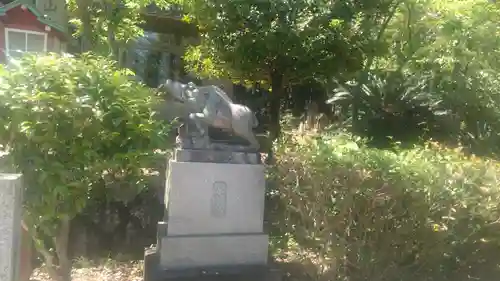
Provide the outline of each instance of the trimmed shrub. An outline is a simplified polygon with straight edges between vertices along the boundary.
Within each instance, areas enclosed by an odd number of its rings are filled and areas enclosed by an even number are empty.
[[[498,161],[465,156],[459,149],[452,150],[433,142],[407,150],[398,149],[384,150],[370,148],[360,139],[342,133],[319,136],[291,134],[285,136],[276,148],[277,164],[271,169],[270,176],[274,184],[271,199],[275,202],[272,220],[282,236],[289,236],[288,246],[296,245],[315,266],[314,279],[335,280],[463,280],[491,278],[496,274],[500,241],[499,205],[500,193],[498,189],[500,166]]]
[[[24,220],[46,265],[52,279],[59,281],[70,281],[71,260],[68,254],[70,221],[98,199],[107,198],[124,201],[130,200],[142,191],[148,178],[147,168],[152,163],[155,150],[164,148],[167,126],[155,118],[153,109],[160,101],[149,88],[130,79],[130,71],[120,69],[110,60],[87,54],[77,58],[56,55],[38,56],[25,56],[19,62],[0,74],[0,145],[9,152],[10,160],[17,171],[23,174],[26,188]]]

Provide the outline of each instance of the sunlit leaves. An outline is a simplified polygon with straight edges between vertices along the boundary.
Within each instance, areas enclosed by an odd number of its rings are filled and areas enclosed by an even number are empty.
[[[162,8],[167,6],[167,0],[131,0],[121,1],[111,0],[89,1],[68,0],[68,8],[70,16],[70,21],[76,28],[73,36],[80,38],[87,36],[91,38],[83,38],[90,42],[92,51],[104,54],[109,54],[109,51],[118,51],[116,50],[108,50],[116,45],[123,45],[139,37],[143,34],[143,30],[140,26],[143,22],[142,14],[145,8],[154,3],[157,7]],[[87,33],[83,32],[84,28],[88,28]]]
[[[92,188],[114,179],[108,175],[122,174],[121,180],[129,179],[133,182],[144,176],[140,169],[146,167],[154,150],[164,146],[165,126],[153,118],[153,108],[157,101],[153,93],[142,85],[128,79],[128,71],[117,69],[113,63],[107,60],[87,55],[81,58],[62,57],[55,55],[38,57],[27,57],[21,60],[19,67],[11,67],[1,76],[0,91],[0,143],[8,149],[18,171],[24,173],[27,188],[26,197],[26,207],[36,224],[43,224],[45,220],[53,224],[62,216],[72,217],[79,213],[93,197]],[[131,185],[138,193],[140,186]],[[55,233],[43,233],[52,237]]]
[[[335,74],[352,71],[359,67],[359,56],[353,40],[356,31],[350,30],[349,25],[355,16],[343,1],[313,1],[227,1],[223,4],[216,1],[207,1],[187,0],[182,1],[188,14],[201,29],[203,48],[191,49],[187,56],[187,61],[191,64],[189,69],[201,75],[220,74],[215,68],[224,69],[227,75],[234,78],[270,81],[271,72],[277,72],[285,77],[287,83],[296,83],[318,76]],[[202,56],[210,59],[204,64],[200,62]],[[357,11],[363,11],[362,7],[356,6]]]
[[[496,270],[496,262],[489,268],[481,260],[494,260],[499,248],[497,221],[499,215],[498,204],[500,193],[497,175],[500,171],[498,161],[465,156],[460,149],[450,149],[436,143],[432,143],[403,150],[395,147],[391,150],[371,149],[365,142],[340,132],[320,135],[288,134],[276,146],[277,163],[270,171],[270,181],[275,183],[272,197],[278,209],[273,211],[274,226],[277,235],[289,236],[297,253],[305,253],[317,261],[318,275],[327,280],[350,278],[365,280],[376,278],[387,280],[403,280],[408,276],[416,277],[420,280],[433,280],[452,279],[458,276],[473,276],[479,280]],[[330,264],[335,260],[336,266],[327,271],[321,270]],[[478,268],[493,270],[483,274]],[[380,267],[387,268],[382,272],[378,271]]]

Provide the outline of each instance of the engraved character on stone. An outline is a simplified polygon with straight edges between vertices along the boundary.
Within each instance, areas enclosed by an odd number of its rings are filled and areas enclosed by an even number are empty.
[[[224,182],[215,182],[213,185],[212,189],[211,210],[211,215],[214,217],[223,217],[226,215],[227,193],[227,184]]]

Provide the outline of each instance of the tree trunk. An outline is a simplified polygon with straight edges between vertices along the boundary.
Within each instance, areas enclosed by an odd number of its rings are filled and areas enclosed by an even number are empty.
[[[285,91],[283,80],[283,75],[279,73],[274,72],[271,76],[271,84],[272,90],[269,107],[270,113],[269,111],[270,117],[270,130],[271,142],[279,138],[281,134],[280,116],[281,106],[281,101],[284,94],[284,89]]]
[[[124,203],[120,202],[115,202],[110,204],[115,205],[116,211],[118,215],[119,221],[118,225],[116,227],[113,231],[113,238],[114,244],[115,244],[113,249],[119,249],[120,244],[121,245],[125,245],[125,243],[127,235],[127,230],[129,223],[130,223],[132,214],[130,212],[128,208]]]
[[[48,246],[44,242],[43,238],[45,235],[40,235],[39,231],[46,234],[50,233],[48,230],[44,231],[34,228],[33,225],[34,220],[28,216],[24,216],[29,220],[29,223],[22,222],[23,224],[23,228],[27,230],[33,239],[36,249],[43,257],[49,277],[55,281],[71,281],[71,261],[68,256],[68,247],[70,224],[69,219],[65,218],[62,220],[58,231],[58,235],[53,239],[55,246],[55,253],[50,251]]]
[[[368,71],[370,70],[367,68],[363,70],[359,76],[358,80],[358,84],[354,90],[353,93],[354,93],[353,97],[352,106],[352,127],[355,132],[356,132],[360,129],[359,122],[359,109],[362,99],[361,100],[362,90],[362,86],[367,82],[369,74]],[[373,59],[369,57],[367,65],[371,66]]]
[[[108,3],[107,1],[103,0],[101,0],[101,4],[104,10],[104,12],[108,21],[107,26],[107,42],[109,50],[109,56],[114,59],[114,60],[119,61],[119,54],[118,45],[116,41],[115,35],[116,29],[116,24],[113,18],[114,17],[113,13],[113,9],[115,8],[112,3]]]
[[[306,109],[306,130],[311,130],[315,128],[316,123],[319,113],[318,105],[316,101],[310,101],[307,106]]]
[[[280,115],[281,105],[281,101],[284,94],[284,80],[282,74],[275,71],[271,75],[271,86],[272,90],[269,103],[268,110],[269,108],[270,123],[269,132],[270,130],[269,140],[270,144],[269,148],[268,155],[266,162],[269,164],[274,161],[272,143],[280,137],[281,133]]]
[[[81,49],[81,52],[86,52],[91,50],[92,46],[92,29],[90,13],[89,8],[90,10],[90,5],[91,1],[85,0],[77,0],[77,4],[78,14],[82,23]]]
[[[59,270],[59,274],[61,278],[61,281],[71,281],[71,275],[72,263],[69,257],[68,252],[69,241],[70,229],[70,219],[67,217],[62,218],[58,234],[54,240],[55,248],[58,259]]]
[[[33,271],[32,253],[33,247],[32,239],[24,223],[22,223],[21,235],[20,268],[20,281],[29,281],[30,278]]]

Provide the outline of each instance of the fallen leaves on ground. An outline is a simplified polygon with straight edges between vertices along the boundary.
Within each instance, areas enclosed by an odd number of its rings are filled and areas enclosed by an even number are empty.
[[[143,281],[143,265],[142,261],[124,262],[109,261],[101,265],[91,266],[87,267],[75,268],[72,271],[72,281]],[[42,267],[35,270],[31,278],[32,281],[52,281],[46,272],[43,267]]]
[[[143,281],[143,261],[127,261],[123,262],[109,259],[101,262],[94,262],[84,259],[79,259],[74,262],[74,267],[72,271],[72,281]],[[282,271],[284,280],[289,281],[304,281],[317,280],[317,264],[315,267],[310,255],[293,255],[289,254],[283,254],[277,258],[277,265]],[[30,281],[53,281],[48,275],[44,267],[36,268],[31,277]]]

